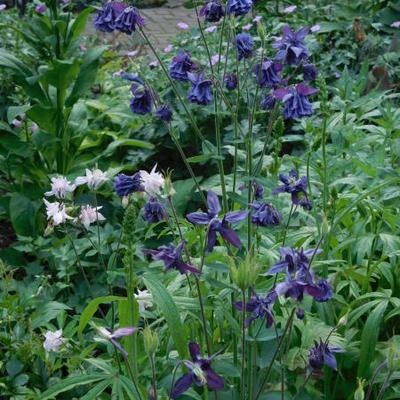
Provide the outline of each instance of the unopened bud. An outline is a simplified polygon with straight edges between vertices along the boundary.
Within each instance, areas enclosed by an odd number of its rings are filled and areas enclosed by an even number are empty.
[[[159,343],[157,332],[152,332],[149,327],[145,327],[147,328],[144,328],[143,333],[144,347],[146,354],[150,355],[154,354],[157,350]]]
[[[324,237],[327,233],[329,229],[329,226],[327,218],[325,214],[323,213],[322,217],[322,221],[321,232]]]
[[[232,262],[230,267],[232,279],[235,284],[243,291],[253,286],[257,278],[259,269],[256,265],[254,260],[249,254],[244,261],[240,261],[238,267]]]
[[[258,21],[257,24],[257,29],[258,35],[261,41],[262,46],[263,46],[265,42],[266,32],[264,27],[261,21]]]
[[[365,396],[364,390],[363,388],[365,381],[364,379],[360,378],[358,378],[358,387],[355,392],[354,395],[354,400],[364,400]]]
[[[165,196],[169,197],[173,196],[176,192],[173,187],[171,176],[172,171],[167,171],[164,178],[164,192]]]
[[[347,324],[348,320],[349,312],[348,312],[340,318],[337,325],[340,326],[345,326]]]
[[[129,196],[123,196],[122,199],[122,206],[124,209],[128,206],[129,202]]]

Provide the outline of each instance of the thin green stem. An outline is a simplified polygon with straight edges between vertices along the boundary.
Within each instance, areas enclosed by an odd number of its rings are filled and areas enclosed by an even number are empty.
[[[240,391],[241,395],[241,399],[244,400],[245,398],[245,381],[244,377],[245,363],[245,338],[246,324],[245,326],[246,318],[245,319],[246,311],[246,295],[244,290],[242,290],[242,323],[241,352],[241,382],[240,380],[241,387]]]
[[[143,400],[141,393],[138,386],[134,375],[132,369],[128,360],[127,355],[122,352],[121,351],[122,357],[123,357],[127,367],[128,371],[129,374],[135,389],[139,398],[139,400]]]
[[[323,209],[325,217],[327,214],[327,207],[328,191],[327,170],[327,166],[326,145],[326,135],[327,117],[328,116],[324,115],[322,130],[322,147],[323,169]]]

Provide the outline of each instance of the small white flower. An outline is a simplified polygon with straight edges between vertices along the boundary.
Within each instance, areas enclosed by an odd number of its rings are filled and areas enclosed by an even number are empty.
[[[173,50],[174,46],[171,44],[167,45],[164,49],[164,52],[167,53],[171,52]]]
[[[208,33],[211,33],[217,30],[217,26],[213,25],[211,26],[206,28],[204,31]]]
[[[50,196],[54,195],[56,198],[61,199],[65,198],[68,192],[73,192],[75,189],[75,185],[74,185],[63,176],[59,176],[57,177],[53,177],[51,180],[51,191],[45,192],[45,196]]]
[[[243,26],[242,25],[242,30],[244,31],[248,31],[252,28],[253,24],[251,23],[248,24]]]
[[[257,23],[258,22],[262,20],[262,16],[258,15],[254,17],[253,22]]]
[[[96,221],[96,220],[100,221],[104,221],[106,219],[105,218],[102,214],[97,211],[103,207],[99,207],[95,208],[88,205],[81,207],[81,213],[80,211],[79,219],[86,229],[88,229],[90,225]]]
[[[312,26],[310,30],[311,30],[311,32],[315,33],[319,31],[321,29],[320,25],[317,24],[317,25]]]
[[[187,30],[189,29],[189,25],[187,23],[183,22],[178,22],[177,25],[179,29],[183,30]]]
[[[44,336],[45,336],[45,340],[43,344],[44,349],[48,352],[52,351],[54,352],[58,352],[60,347],[61,346],[66,343],[66,339],[62,337],[62,329],[61,329],[54,332],[50,331],[47,331]]]
[[[144,190],[146,193],[153,197],[157,196],[160,192],[161,190],[164,186],[164,179],[161,173],[157,172],[156,171],[157,163],[153,168],[151,172],[149,174],[147,171],[141,170],[140,173],[141,180],[143,184]]]
[[[85,184],[87,184],[88,188],[92,190],[97,190],[98,187],[104,182],[108,180],[106,173],[101,171],[100,169],[96,169],[92,170],[86,169],[86,176],[81,176],[76,178],[75,181],[75,185],[78,186]]]
[[[33,123],[31,127],[31,132],[34,133],[38,130],[38,125],[35,123]]]
[[[44,201],[46,208],[47,218],[48,220],[52,219],[53,221],[53,225],[56,226],[60,224],[65,223],[67,219],[73,219],[73,218],[67,215],[66,212],[66,208],[64,204],[63,203],[59,203],[57,202],[51,203],[45,199],[42,200]]]
[[[142,312],[147,308],[153,307],[152,306],[153,304],[151,300],[153,298],[152,297],[151,293],[147,290],[146,289],[142,291],[138,290],[138,291],[137,295],[136,292],[134,295],[137,300],[139,307],[139,311]]]
[[[390,26],[394,28],[400,28],[400,21],[397,21],[393,22]]]
[[[291,6],[286,7],[283,11],[285,12],[283,13],[289,14],[294,12],[297,8],[297,6],[293,5]]]

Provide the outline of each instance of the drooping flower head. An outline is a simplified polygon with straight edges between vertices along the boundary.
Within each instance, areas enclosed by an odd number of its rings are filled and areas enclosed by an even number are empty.
[[[237,78],[236,74],[230,73],[226,75],[225,80],[225,85],[227,89],[227,90],[231,91],[237,88]]]
[[[118,15],[115,21],[115,27],[116,29],[129,35],[136,31],[137,26],[143,27],[145,25],[144,20],[140,15],[136,7],[128,6]]]
[[[172,118],[172,111],[168,103],[166,102],[157,108],[157,109],[155,113],[156,117],[166,122],[170,122]]]
[[[283,61],[288,64],[293,64],[298,65],[302,61],[307,60],[309,55],[307,47],[304,44],[304,40],[308,32],[308,27],[304,27],[300,29],[296,32],[292,31],[289,26],[285,25],[282,29],[283,34],[281,38],[271,45],[273,46],[271,47],[279,49],[275,56],[277,60]]]
[[[146,310],[147,308],[151,308],[153,306],[151,293],[147,289],[141,290],[137,289],[137,293],[134,294],[139,307],[139,311],[142,312]]]
[[[133,83],[131,86],[131,90],[133,97],[130,104],[130,107],[133,113],[140,115],[144,115],[152,112],[153,103],[151,91],[144,86]]]
[[[271,110],[274,108],[276,101],[276,99],[273,93],[273,92],[266,94],[263,98],[260,105],[261,109],[266,110]]]
[[[280,249],[281,261],[272,266],[268,272],[269,276],[279,272],[286,270],[291,274],[295,273],[299,271],[306,271],[309,267],[309,257],[313,255],[315,251],[314,249],[303,250],[303,247],[300,250],[289,247],[281,247]],[[318,254],[322,251],[318,250],[316,254]]]
[[[147,222],[151,223],[155,223],[159,222],[169,215],[166,209],[164,204],[160,203],[157,198],[152,197],[151,196],[145,205],[141,210],[143,219]]]
[[[224,380],[221,376],[217,375],[211,367],[211,362],[221,353],[218,352],[208,358],[202,358],[200,355],[200,346],[195,343],[189,343],[189,351],[193,362],[186,361],[184,362],[189,371],[176,381],[171,393],[173,400],[188,390],[193,382],[200,387],[207,385],[208,388],[212,390],[222,390],[224,387]]]
[[[47,9],[46,4],[43,3],[35,7],[35,12],[39,14],[43,14],[45,13]]]
[[[103,207],[92,207],[89,205],[85,205],[87,206],[81,206],[81,210],[79,215],[79,219],[86,229],[88,229],[91,224],[97,221],[105,221],[105,217],[98,211]]]
[[[281,193],[290,193],[291,197],[292,203],[297,206],[298,205],[302,206],[306,210],[312,210],[312,205],[307,193],[307,178],[305,177],[298,178],[297,170],[294,168],[290,171],[288,176],[281,174],[279,176],[279,180],[284,184],[270,192],[274,195]]]
[[[65,204],[57,202],[50,203],[45,199],[42,200],[44,201],[46,208],[47,220],[48,220],[55,226],[65,223],[68,219],[73,219],[73,218],[66,214],[66,208]]]
[[[260,200],[263,196],[264,192],[264,190],[263,186],[256,182],[258,181],[254,180],[253,179],[252,185],[252,189],[254,196],[254,197],[256,200]],[[244,183],[239,186],[239,190],[242,192],[246,190],[247,190],[247,184],[244,184]]]
[[[283,67],[281,63],[275,61],[269,60],[266,56],[261,64],[257,64],[253,67],[253,71],[256,75],[256,82],[262,87],[270,86],[271,87],[276,87],[281,81],[281,72]]]
[[[207,105],[212,101],[213,97],[211,88],[212,84],[211,80],[205,78],[203,72],[198,74],[188,72],[188,78],[191,83],[191,87],[189,92],[187,98],[190,102],[195,103],[201,105]]]
[[[157,165],[156,163],[150,173],[144,170],[140,170],[140,176],[143,187],[145,192],[151,196],[155,197],[161,193],[161,189],[164,187],[165,181],[163,175],[159,172],[156,171]]]
[[[140,172],[136,172],[133,176],[129,176],[122,173],[118,174],[114,179],[114,187],[116,192],[118,196],[122,197],[127,196],[133,192],[137,192],[144,191],[144,189],[142,185],[141,180]]]
[[[320,342],[314,341],[314,347],[309,350],[309,366],[310,370],[319,370],[325,365],[337,372],[337,362],[335,357],[333,353],[342,353],[345,351],[338,347],[329,346],[327,342],[322,342],[322,339],[320,339]]]
[[[182,274],[185,274],[189,272],[192,272],[196,274],[200,274],[200,271],[196,268],[187,263],[182,260],[182,255],[183,247],[185,243],[183,241],[175,248],[173,244],[160,246],[157,250],[143,250],[143,254],[151,254],[154,260],[160,260],[164,262],[165,268],[165,272],[171,269],[175,269]]]
[[[43,345],[45,351],[50,352],[58,352],[60,347],[66,343],[66,339],[62,337],[62,329],[58,329],[60,330],[54,331],[56,332],[48,331],[44,334],[45,338]]]
[[[96,190],[100,187],[102,183],[107,182],[108,178],[106,173],[97,168],[96,168],[92,170],[86,168],[86,176],[81,176],[76,178],[75,181],[75,185],[78,186],[85,184],[87,184],[88,188],[92,190]]]
[[[257,319],[266,320],[266,328],[272,327],[273,321],[273,315],[270,309],[277,297],[276,293],[272,291],[265,296],[259,295],[253,291],[252,295],[250,299],[246,304],[246,311],[252,314],[246,320],[246,327],[250,326],[253,321]],[[242,301],[241,303],[240,301],[235,303],[235,308],[242,311],[243,307]]]
[[[188,73],[192,71],[197,68],[197,65],[191,61],[190,54],[183,51],[180,51],[178,55],[173,58],[170,64],[169,69],[169,74],[172,79],[179,81],[184,81],[188,80]]]
[[[232,14],[233,13],[235,17],[247,14],[251,9],[253,5],[253,4],[252,0],[228,0],[227,6],[227,10],[228,14]]]
[[[316,79],[318,75],[318,70],[314,64],[306,64],[304,65],[303,66],[303,77],[305,81],[312,81]]]
[[[212,251],[216,243],[217,237],[217,232],[226,241],[230,243],[234,246],[240,249],[242,245],[239,238],[235,232],[230,226],[230,224],[234,224],[244,220],[247,216],[248,212],[239,210],[226,213],[221,220],[218,216],[221,210],[221,207],[217,196],[213,191],[209,190],[207,195],[208,211],[207,213],[203,212],[194,212],[187,215],[186,218],[195,225],[206,225],[208,234],[208,246],[207,244],[208,251]]]
[[[207,2],[207,3],[200,11],[200,16],[205,16],[205,20],[213,23],[217,22],[224,16],[225,12],[223,7],[219,1],[217,0],[211,0]]]
[[[250,57],[253,51],[254,45],[254,41],[251,35],[247,33],[240,33],[236,35],[236,39],[234,41],[233,39],[233,44],[236,48],[237,47],[238,58],[240,61],[243,57],[244,58],[246,59]]]
[[[258,203],[257,202],[250,204],[253,211],[251,219],[252,223],[258,226],[264,226],[262,227],[270,226],[274,226],[279,225],[282,221],[282,217],[279,211],[268,202],[263,201]]]
[[[76,188],[74,184],[73,184],[63,176],[57,176],[59,177],[55,177],[51,178],[51,191],[45,192],[45,196],[50,196],[54,195],[57,199],[64,199],[67,195],[67,193],[69,193],[73,192]]]
[[[117,17],[122,13],[126,6],[123,2],[112,2],[112,1],[105,4],[101,10],[100,9],[94,21],[95,28],[103,32],[113,32],[115,29],[115,25]]]

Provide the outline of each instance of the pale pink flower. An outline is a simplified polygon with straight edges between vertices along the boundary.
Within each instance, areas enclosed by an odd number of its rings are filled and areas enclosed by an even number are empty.
[[[164,52],[166,53],[170,53],[173,49],[175,47],[171,44],[167,45],[164,49]]]
[[[253,26],[252,23],[249,23],[249,24],[242,26],[242,30],[245,31],[249,31],[252,27]]]
[[[2,11],[6,9],[6,4],[0,4],[0,11]]]
[[[45,199],[43,199],[44,203],[45,203],[46,209],[47,219],[53,221],[53,225],[56,226],[66,222],[67,219],[74,219],[66,214],[66,209],[65,204],[56,202],[51,203]]]
[[[312,26],[310,30],[311,30],[311,32],[315,33],[319,31],[321,29],[320,25],[317,24],[317,25]]]
[[[92,190],[97,190],[100,185],[108,180],[106,173],[97,168],[96,168],[92,170],[86,169],[86,175],[84,176],[80,176],[75,179],[75,185],[78,186],[85,184],[87,184],[88,188]]]
[[[45,12],[47,9],[46,5],[44,4],[45,3],[41,4],[35,7],[35,9],[36,13],[41,14],[45,13]]]
[[[54,332],[50,331],[48,331],[44,334],[45,338],[45,340],[43,344],[44,349],[48,352],[52,351],[54,352],[58,352],[61,345],[62,346],[66,341],[66,339],[62,337],[62,329],[61,329]]]
[[[283,13],[289,14],[294,12],[297,8],[297,6],[295,5],[290,6],[286,7],[283,11],[285,12]]]
[[[131,57],[135,57],[139,52],[138,48],[137,50],[134,50],[127,53],[128,56]]]
[[[218,62],[223,60],[224,58],[224,57],[222,54],[220,59],[218,53],[217,55],[213,55],[211,58],[211,66],[213,66],[217,64]],[[210,66],[210,61],[208,64],[209,68]]]
[[[11,124],[18,128],[21,128],[22,124],[21,121],[17,120],[18,119],[13,119],[11,123],[13,123]]]
[[[38,130],[38,125],[35,123],[33,123],[31,127],[31,132],[34,133]]]
[[[63,176],[57,176],[59,177],[55,177],[51,178],[51,191],[45,192],[45,196],[50,196],[54,195],[56,198],[61,199],[65,198],[68,192],[73,192],[75,189],[75,185],[74,185]]]
[[[98,220],[99,222],[105,220],[105,217],[98,211],[103,207],[92,207],[89,205],[85,205],[87,206],[81,206],[81,211],[79,215],[79,219],[86,229],[88,229],[90,225]]]
[[[183,30],[187,30],[189,29],[189,25],[187,23],[183,22],[178,22],[177,25],[179,29]]]
[[[216,25],[212,25],[212,26],[207,27],[204,31],[208,33],[212,33],[216,31],[217,30],[217,26]]]
[[[258,22],[262,20],[262,16],[258,15],[254,17],[253,22],[257,23]]]
[[[400,21],[396,21],[394,22],[390,25],[390,26],[394,28],[399,28],[400,26]]]

